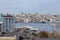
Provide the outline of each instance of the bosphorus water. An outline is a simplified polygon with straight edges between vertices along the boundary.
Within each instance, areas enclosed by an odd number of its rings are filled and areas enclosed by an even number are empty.
[[[44,30],[49,32],[53,32],[54,28],[55,30],[55,25],[51,23],[15,23],[15,27],[19,28],[20,27],[26,26],[30,26],[39,30]]]

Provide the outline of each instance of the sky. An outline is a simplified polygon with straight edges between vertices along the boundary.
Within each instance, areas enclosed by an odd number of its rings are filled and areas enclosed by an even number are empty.
[[[60,0],[0,0],[0,13],[7,13],[16,14],[20,14],[21,12],[28,13],[33,13],[37,12],[41,14],[60,14]]]

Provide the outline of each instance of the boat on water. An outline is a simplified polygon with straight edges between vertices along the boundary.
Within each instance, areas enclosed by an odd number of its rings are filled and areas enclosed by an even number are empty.
[[[43,21],[41,22],[39,23],[47,23]]]
[[[29,28],[31,30],[38,30],[38,29],[28,25],[27,26],[23,26],[23,28]]]
[[[46,21],[40,20],[39,23],[48,23],[50,22]]]

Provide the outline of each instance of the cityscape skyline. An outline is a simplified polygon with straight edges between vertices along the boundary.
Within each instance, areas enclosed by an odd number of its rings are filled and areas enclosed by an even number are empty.
[[[3,40],[55,40],[55,39],[59,40],[60,38],[60,0],[0,0],[0,39]]]
[[[20,12],[29,13],[33,13],[37,12],[43,14],[60,14],[60,0],[0,0],[0,12],[3,13],[8,13],[6,12],[11,13],[16,14],[14,13],[19,14]]]

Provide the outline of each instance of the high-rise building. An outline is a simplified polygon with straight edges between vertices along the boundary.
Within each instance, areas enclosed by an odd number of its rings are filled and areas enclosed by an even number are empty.
[[[2,26],[2,32],[12,32],[15,28],[15,17],[13,15],[5,14],[7,15],[3,15],[2,18],[2,23],[3,21]]]
[[[1,21],[0,24],[0,37],[2,34],[2,29],[1,31],[2,23]]]

